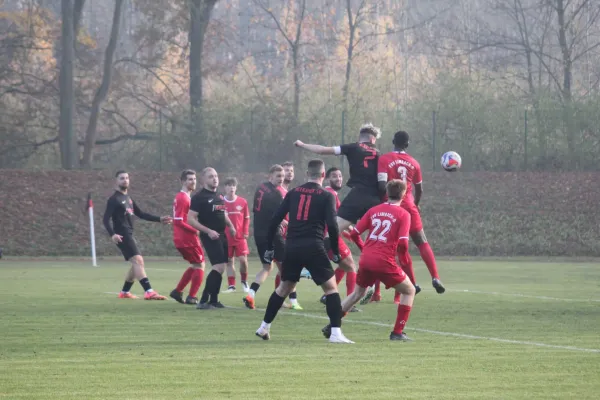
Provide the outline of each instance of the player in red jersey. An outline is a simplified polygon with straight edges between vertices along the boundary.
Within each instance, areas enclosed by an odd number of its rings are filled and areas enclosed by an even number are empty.
[[[228,262],[227,266],[228,284],[228,288],[224,293],[232,293],[236,291],[235,282],[235,274],[234,257],[238,259],[240,266],[240,277],[244,292],[248,292],[247,276],[248,260],[247,258],[249,251],[247,240],[249,233],[249,227],[250,219],[247,200],[236,194],[238,182],[236,178],[232,177],[225,180],[225,194],[224,199],[227,213],[234,226],[237,233],[236,237],[232,237],[228,231],[226,231],[228,242]]]
[[[355,288],[356,282],[356,267],[350,250],[340,235],[338,240],[339,242],[339,253],[341,258],[335,271],[336,283],[339,285],[345,274],[346,276],[346,294],[347,296],[351,295]],[[337,192],[342,189],[343,179],[342,173],[339,168],[333,167],[326,172],[325,177],[329,185],[324,188],[334,195],[336,203],[336,210],[339,209],[341,203]],[[325,238],[325,245],[330,259],[332,259],[333,255],[328,237]],[[358,308],[352,307],[351,312],[361,311]],[[323,296],[320,301],[324,304],[325,295]]]
[[[174,245],[184,258],[190,265],[183,274],[176,288],[170,293],[170,297],[181,303],[190,304],[198,304],[197,294],[203,281],[205,264],[204,257],[197,230],[187,223],[191,199],[191,193],[196,189],[196,172],[188,169],[182,172],[180,178],[182,185],[181,191],[176,196],[173,203],[173,237]],[[183,299],[183,291],[191,280],[191,285],[189,293],[185,301]]]
[[[427,267],[432,278],[432,284],[438,294],[445,293],[445,288],[439,278],[435,257],[424,232],[419,210],[419,203],[423,194],[422,183],[422,175],[420,165],[413,157],[406,153],[409,143],[409,136],[407,132],[399,131],[395,133],[393,141],[394,151],[380,156],[378,163],[378,180],[380,188],[385,187],[386,183],[393,179],[399,179],[407,184],[407,192],[401,206],[411,214],[410,236],[418,248],[421,256]],[[409,264],[402,264],[414,285],[415,283],[414,273],[412,269],[412,261],[409,256],[404,260]],[[412,191],[413,185],[415,190],[414,197]],[[418,285],[416,290],[420,291]]]
[[[402,254],[408,251],[408,237],[411,224],[410,215],[401,205],[402,198],[406,192],[406,183],[397,179],[387,182],[386,189],[388,201],[369,210],[354,227],[353,236],[357,236],[368,230],[369,234],[365,243],[359,262],[359,268],[357,276],[357,285],[355,291],[342,302],[342,310],[345,315],[361,298],[370,286],[378,279],[385,284],[386,288],[393,287],[401,296],[394,328],[390,335],[390,340],[397,340],[406,341],[410,340],[403,331],[410,314],[416,291],[414,286],[404,272],[396,263],[396,253]],[[327,338],[331,334],[331,328],[328,324],[322,331]]]

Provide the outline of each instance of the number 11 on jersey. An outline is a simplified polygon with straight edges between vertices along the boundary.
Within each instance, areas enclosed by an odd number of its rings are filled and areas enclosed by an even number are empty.
[[[296,220],[301,221],[307,221],[308,219],[309,212],[312,195],[308,195],[302,194],[300,197],[296,219]]]

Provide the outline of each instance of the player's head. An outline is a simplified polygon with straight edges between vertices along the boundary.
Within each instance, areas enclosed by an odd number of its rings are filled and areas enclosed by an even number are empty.
[[[407,186],[406,188],[406,183],[401,180],[397,179],[393,179],[386,184],[386,191],[389,201],[400,201],[404,196],[406,192]]]
[[[115,174],[116,182],[117,185],[120,191],[125,191],[128,189],[129,185],[129,176],[127,171],[123,170],[118,170]]]
[[[274,164],[269,170],[269,181],[275,186],[281,186],[284,181],[285,174],[282,166],[278,164]]]
[[[377,139],[381,138],[381,130],[377,127],[376,127],[371,123],[367,123],[360,127],[359,136],[359,142],[364,142],[375,143]]]
[[[225,188],[225,192],[226,196],[231,197],[235,196],[237,188],[238,182],[236,178],[234,177],[228,177],[224,182]]]
[[[183,187],[184,187],[189,191],[194,191],[196,188],[196,184],[197,180],[195,171],[190,169],[186,169],[181,172],[180,179],[181,182]]]
[[[398,150],[402,151],[408,148],[409,144],[409,134],[405,131],[399,131],[394,134],[393,143],[394,146],[396,150]]]
[[[323,161],[319,159],[313,159],[308,162],[307,173],[306,171],[308,180],[313,181],[317,181],[315,182],[321,183],[325,177],[325,166]]]
[[[343,178],[342,173],[340,169],[336,167],[332,167],[327,170],[325,177],[330,182],[328,182],[330,187],[336,191],[339,191],[342,187],[343,182]]]
[[[203,169],[202,174],[203,187],[209,190],[214,191],[218,188],[219,182],[217,171],[211,167],[207,167]]]
[[[287,161],[282,164],[282,166],[284,170],[284,183],[288,185],[293,181],[295,176],[294,171],[294,166],[293,162],[289,161]]]

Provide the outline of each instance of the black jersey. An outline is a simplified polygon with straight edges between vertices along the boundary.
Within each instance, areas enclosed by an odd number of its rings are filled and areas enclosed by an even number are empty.
[[[253,206],[254,225],[253,229],[255,238],[266,239],[269,227],[273,216],[279,207],[283,199],[282,192],[278,187],[267,181],[261,184],[256,190],[254,195]]]
[[[339,146],[339,154],[345,155],[348,161],[350,178],[347,182],[347,186],[351,188],[359,188],[364,189],[374,194],[378,194],[377,173],[378,158],[380,153],[373,143],[350,143]]]
[[[131,236],[133,233],[133,223],[132,216],[135,215],[142,219],[154,222],[160,222],[160,217],[143,212],[131,198],[130,196],[119,191],[115,191],[113,195],[108,199],[106,208],[103,219],[103,223],[110,236],[117,234],[124,236]],[[112,227],[110,222],[112,219]]]
[[[223,198],[216,192],[204,188],[195,194],[191,199],[190,210],[198,213],[197,220],[203,225],[219,233],[224,233],[226,225],[225,219],[226,211],[226,207]]]
[[[302,247],[311,244],[324,247],[325,228],[327,227],[331,242],[332,251],[337,254],[339,250],[338,243],[339,232],[336,221],[336,204],[335,197],[320,185],[313,182],[308,182],[289,191],[270,222],[267,242],[272,246],[273,239],[283,218],[289,213],[289,220],[286,244],[286,248],[297,246]]]

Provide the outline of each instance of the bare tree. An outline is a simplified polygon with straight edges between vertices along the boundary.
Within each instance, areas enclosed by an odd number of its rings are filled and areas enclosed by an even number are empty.
[[[71,0],[61,0],[62,27],[61,31],[62,35],[61,41],[62,49],[59,83],[60,93],[60,109],[59,132],[61,155],[61,164],[64,169],[71,169],[76,168],[78,156],[77,139],[73,131],[73,119],[74,103],[73,80],[74,54],[74,19],[73,4]]]

